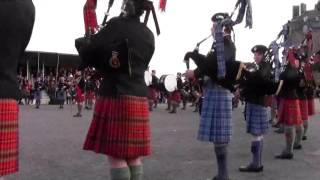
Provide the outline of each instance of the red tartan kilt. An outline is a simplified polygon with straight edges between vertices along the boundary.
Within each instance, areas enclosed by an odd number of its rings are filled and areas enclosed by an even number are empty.
[[[116,98],[99,97],[95,105],[94,114],[84,145],[84,149],[93,151],[97,153],[105,154],[112,157],[124,159],[129,158],[135,158],[141,156],[146,156],[151,154],[150,139],[149,109],[147,98],[143,97],[127,96],[121,96]]]
[[[84,102],[85,98],[83,94],[77,94],[75,98],[75,101],[78,103]]]
[[[282,109],[280,114],[279,115],[280,122],[281,122],[285,125],[291,126],[294,125],[298,125],[302,124],[302,120],[301,115],[299,101],[298,99],[283,99],[282,102]]]
[[[19,112],[18,106],[16,100],[10,99],[1,99],[0,102],[0,176],[3,176],[14,173],[18,171],[18,154],[19,146],[18,148],[19,143],[18,134],[18,110]]]
[[[95,94],[94,91],[88,91],[86,94],[86,98],[89,99],[94,99],[95,98]]]
[[[180,103],[181,99],[181,94],[179,90],[176,90],[174,91],[170,94],[169,100],[171,101],[174,101]]]
[[[156,89],[152,88],[149,87],[148,90],[148,99],[151,100],[156,101],[157,99],[157,93]]]
[[[306,100],[299,100],[300,109],[301,115],[301,117],[303,121],[308,120],[308,101]]]
[[[312,99],[308,99],[308,115],[311,116],[315,114],[315,105],[314,98],[310,98]]]

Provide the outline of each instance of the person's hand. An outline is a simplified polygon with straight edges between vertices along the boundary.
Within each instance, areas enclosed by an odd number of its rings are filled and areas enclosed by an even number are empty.
[[[192,70],[187,70],[185,73],[186,77],[189,79],[194,79],[194,71]]]

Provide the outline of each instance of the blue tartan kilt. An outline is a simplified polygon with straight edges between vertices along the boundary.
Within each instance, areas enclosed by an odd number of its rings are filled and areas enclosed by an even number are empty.
[[[40,90],[36,90],[34,93],[34,98],[37,99],[41,99],[41,91]]]
[[[252,103],[247,103],[246,106],[245,114],[245,118],[247,123],[247,133],[258,136],[266,133],[268,129],[268,108],[261,105],[251,104]]]
[[[198,140],[212,142],[217,144],[222,143],[229,143],[231,139],[232,131],[232,96],[229,90],[221,88],[216,88],[214,89],[206,89],[204,93],[204,98],[202,104],[202,110],[201,114],[200,125],[198,133]]]

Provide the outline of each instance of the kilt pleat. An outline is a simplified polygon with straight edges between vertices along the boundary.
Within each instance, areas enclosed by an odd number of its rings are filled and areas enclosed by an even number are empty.
[[[3,176],[14,173],[18,171],[18,154],[19,144],[18,135],[19,137],[18,130],[18,106],[16,100],[10,99],[1,99],[0,102],[0,176]]]
[[[148,99],[151,100],[156,101],[157,99],[157,90],[154,88],[149,87],[148,90]]]
[[[306,99],[300,99],[299,102],[300,107],[301,117],[303,121],[308,120],[308,100]]]
[[[308,115],[311,116],[315,114],[315,105],[314,98],[310,98],[309,100],[308,98]]]
[[[199,129],[198,134],[198,140],[203,141],[207,141],[215,143],[229,143],[231,139],[232,131],[232,97],[230,91],[222,88],[217,88],[213,89],[206,89],[204,93],[204,98],[202,104],[201,116]]]
[[[247,103],[246,106],[245,114],[246,118],[245,117],[247,124],[247,132],[253,135],[258,135],[258,136],[266,133],[268,129],[268,108],[263,106],[249,103]]]
[[[133,158],[141,156],[146,156],[151,154],[150,139],[150,130],[149,117],[148,102],[147,98],[131,96],[120,96],[116,98],[99,97],[96,102],[93,118],[84,144],[84,149],[93,151],[99,153],[118,158]]]
[[[181,94],[179,90],[177,90],[173,91],[171,94],[170,92],[170,98],[169,96],[170,101],[173,101],[179,103],[181,102]]]
[[[282,109],[281,116],[279,116],[281,122],[285,125],[291,126],[294,125],[298,125],[302,124],[302,120],[301,115],[299,101],[298,99],[283,99],[282,102]]]

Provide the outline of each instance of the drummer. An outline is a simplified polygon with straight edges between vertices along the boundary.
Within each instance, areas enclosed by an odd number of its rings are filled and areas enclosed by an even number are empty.
[[[178,71],[176,79],[177,83],[177,85],[176,89],[172,92],[170,94],[169,98],[170,106],[172,109],[172,110],[168,112],[170,113],[177,113],[177,108],[179,105],[181,101],[181,93],[180,91],[183,87],[183,83],[181,77],[181,73],[179,72]]]
[[[158,89],[158,85],[159,79],[156,75],[156,70],[152,70],[151,73],[152,78],[151,79],[151,83],[148,87],[148,96],[149,106],[149,110],[152,111],[154,107],[155,108],[157,107],[158,99],[157,101],[158,97],[158,93],[159,95]]]

